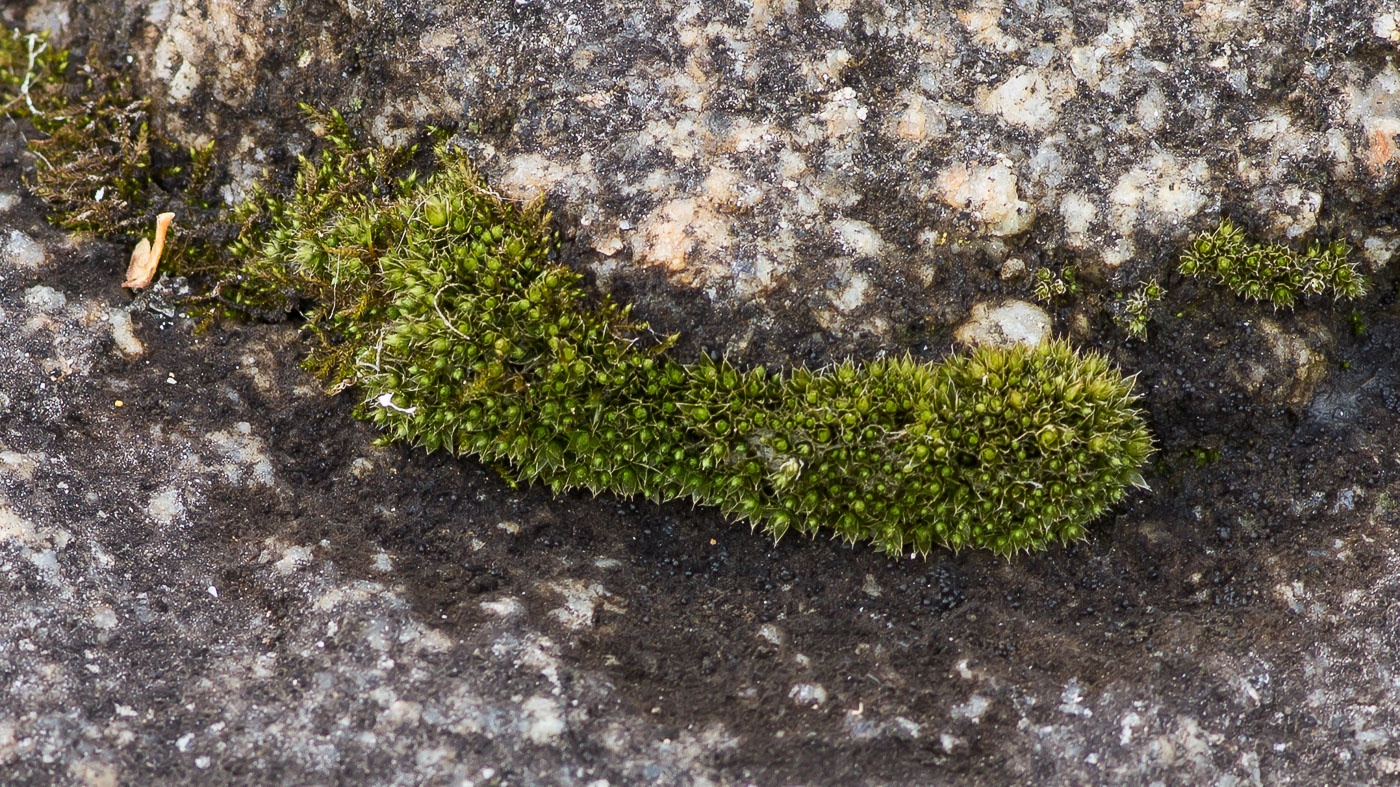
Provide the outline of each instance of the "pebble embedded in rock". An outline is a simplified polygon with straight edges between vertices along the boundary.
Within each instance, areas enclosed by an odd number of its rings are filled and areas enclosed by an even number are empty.
[[[956,341],[967,346],[982,346],[1007,347],[1019,344],[1034,346],[1047,341],[1051,335],[1051,318],[1042,308],[1028,302],[1008,299],[997,303],[982,302],[974,306],[969,317],[955,331]]]
[[[43,266],[46,260],[46,256],[42,246],[28,235],[18,230],[11,230],[0,242],[4,245],[0,250],[0,255],[7,264],[22,270],[37,270]]]

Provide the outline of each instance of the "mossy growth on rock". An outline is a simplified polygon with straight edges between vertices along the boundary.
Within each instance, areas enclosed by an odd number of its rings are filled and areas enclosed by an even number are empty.
[[[436,174],[396,176],[409,152],[371,151],[356,145],[338,115],[325,116],[330,144],[317,161],[303,160],[292,193],[283,198],[260,194],[240,212],[247,230],[233,248],[241,266],[225,281],[227,301],[255,311],[303,303],[313,345],[308,363],[337,391],[354,385],[360,393],[359,414],[382,427],[390,438],[482,459],[520,482],[706,504],[780,537],[790,531],[873,543],[890,554],[927,553],[936,547],[983,548],[1007,555],[1085,536],[1085,526],[1137,484],[1151,443],[1126,379],[1101,358],[1056,341],[1035,348],[983,349],[933,364],[902,358],[777,374],[706,358],[685,364],[673,356],[670,339],[655,340],[621,305],[587,294],[578,275],[557,261],[558,240],[540,203],[520,205],[493,193],[462,155],[438,145]]]
[[[1249,300],[1271,302],[1275,308],[1292,308],[1301,296],[1328,294],[1335,300],[1358,298],[1365,294],[1367,283],[1355,262],[1348,260],[1349,247],[1340,241],[1327,244],[1313,242],[1301,253],[1279,244],[1264,244],[1248,241],[1242,228],[1225,218],[1216,229],[1193,240],[1180,260],[1179,272],[1216,283]]]
[[[27,120],[33,131],[26,131],[28,149],[34,154],[35,167],[28,185],[47,204],[52,222],[69,230],[89,232],[104,239],[118,241],[149,235],[157,214],[168,210],[177,213],[177,227],[166,247],[167,268],[184,273],[213,268],[232,235],[233,227],[219,220],[223,212],[213,179],[213,145],[182,149],[151,129],[148,99],[138,96],[130,80],[99,62],[52,47],[46,36],[13,29],[0,33],[0,113],[9,118]]]

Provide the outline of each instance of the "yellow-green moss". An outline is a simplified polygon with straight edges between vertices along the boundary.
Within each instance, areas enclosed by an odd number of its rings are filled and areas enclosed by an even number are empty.
[[[303,161],[293,193],[282,199],[262,195],[244,212],[250,228],[235,249],[243,265],[228,293],[253,309],[276,308],[290,297],[306,300],[313,341],[310,363],[338,390],[354,384],[361,393],[360,414],[383,427],[391,438],[480,458],[527,482],[667,500],[686,497],[781,535],[790,531],[870,541],[891,554],[973,546],[1007,554],[1083,537],[1086,525],[1136,484],[1151,443],[1125,380],[1102,358],[1056,341],[1036,348],[984,349],[935,364],[901,358],[779,375],[708,359],[685,365],[670,355],[669,341],[649,342],[622,306],[588,296],[575,274],[556,261],[557,240],[539,204],[519,206],[491,192],[461,155],[439,146],[436,173],[424,179],[391,176],[402,155],[358,149],[337,117],[330,117],[330,147],[318,162]]]
[[[227,220],[242,228],[225,257],[204,225],[193,233],[199,268],[214,278],[207,300],[244,314],[275,317],[299,310],[311,336],[308,364],[336,391],[355,386],[361,398],[358,414],[379,424],[391,438],[483,459],[523,481],[664,500],[690,498],[780,536],[791,531],[869,541],[892,554],[971,546],[1006,555],[1084,537],[1086,526],[1134,485],[1152,445],[1126,380],[1101,357],[1056,341],[1035,348],[983,349],[934,364],[902,358],[777,374],[709,359],[683,364],[616,303],[590,296],[557,257],[557,238],[540,203],[520,206],[493,193],[462,155],[437,147],[435,173],[424,179],[403,171],[414,150],[372,150],[356,144],[339,114],[319,115],[329,146],[315,162],[303,158],[290,195],[255,194]],[[61,225],[113,237],[136,235],[174,199],[219,225],[224,217],[208,193],[211,151],[177,151],[151,134],[146,107],[125,81],[84,65],[79,73],[65,73],[66,60],[16,33],[0,50],[0,100],[46,135],[30,143],[40,162],[33,186]],[[63,79],[81,84],[79,101],[57,99]],[[171,164],[154,173],[156,147]]]

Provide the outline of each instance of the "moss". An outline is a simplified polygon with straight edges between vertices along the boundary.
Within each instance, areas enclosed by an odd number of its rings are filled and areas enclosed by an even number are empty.
[[[518,205],[491,192],[463,156],[439,146],[437,172],[426,179],[394,174],[407,153],[357,148],[338,116],[329,116],[328,151],[317,161],[303,160],[293,192],[283,200],[263,194],[243,212],[248,230],[235,248],[242,267],[228,281],[229,300],[257,310],[304,303],[313,343],[309,361],[334,391],[357,385],[360,413],[397,440],[483,459],[519,481],[666,500],[693,499],[780,536],[791,531],[873,543],[889,553],[928,552],[936,547],[978,547],[1006,555],[1084,536],[1085,526],[1142,479],[1138,469],[1152,448],[1126,380],[1101,357],[1055,342],[1037,348],[983,349],[933,365],[903,358],[778,374],[710,359],[682,364],[620,305],[588,295],[576,274],[557,262],[557,239],[540,204]]]
[[[1151,317],[1152,306],[1165,296],[1166,290],[1154,279],[1141,283],[1126,297],[1119,295],[1112,307],[1112,313],[1115,323],[1122,327],[1129,336],[1144,341],[1147,335],[1146,327]]]
[[[26,33],[16,28],[7,30],[0,28],[0,112],[9,117],[28,118],[40,129],[57,120],[57,116],[67,104],[61,92],[68,66],[68,52],[51,46],[46,34]]]
[[[1062,296],[1074,296],[1080,291],[1076,271],[1072,268],[1066,268],[1061,273],[1057,273],[1048,268],[1039,268],[1034,275],[1035,284],[1032,293],[1034,298],[1043,304],[1048,305]]]
[[[1280,244],[1263,244],[1247,240],[1244,231],[1228,219],[1224,219],[1216,229],[1195,239],[1181,257],[1179,271],[1184,274],[1205,279],[1225,287],[1237,295],[1253,301],[1269,301],[1277,308],[1292,308],[1299,298],[1308,295],[1330,295],[1334,300],[1353,299],[1365,295],[1367,283],[1354,261],[1348,261],[1349,248],[1345,243],[1335,242],[1325,245],[1315,241],[1300,253]]]
[[[356,413],[381,425],[389,438],[483,459],[520,482],[712,505],[778,537],[792,531],[870,542],[892,554],[971,546],[1006,555],[1084,537],[1087,525],[1135,484],[1152,446],[1126,379],[1101,358],[1056,341],[1036,348],[984,349],[935,364],[900,358],[778,375],[709,358],[684,364],[669,352],[674,338],[655,338],[620,305],[587,294],[578,275],[557,262],[557,237],[541,204],[518,205],[492,192],[462,155],[438,146],[436,173],[423,179],[405,169],[416,151],[369,149],[357,144],[339,114],[312,115],[326,130],[327,148],[317,160],[302,159],[290,195],[257,192],[228,219],[211,190],[211,149],[183,151],[152,133],[146,106],[126,80],[86,63],[69,69],[66,57],[15,33],[0,50],[0,99],[47,136],[30,144],[40,162],[32,185],[61,225],[119,239],[144,231],[156,212],[179,206],[187,227],[171,255],[184,272],[205,272],[215,280],[206,300],[220,308],[268,319],[302,312],[310,339],[309,365],[337,392],[355,386],[362,397]],[[221,252],[220,228],[239,228],[227,254]]]
[[[52,48],[45,36],[10,30],[0,40],[0,111],[10,118],[28,120],[35,132],[27,134],[29,150],[35,155],[35,170],[28,180],[31,191],[48,205],[51,221],[69,230],[90,232],[107,240],[127,241],[148,233],[157,214],[169,210],[180,218],[163,258],[165,269],[182,273],[212,269],[228,241],[231,227],[224,222],[212,167],[213,144],[197,149],[183,149],[152,130],[148,100],[139,97],[128,79],[88,58],[71,58],[69,51]]]

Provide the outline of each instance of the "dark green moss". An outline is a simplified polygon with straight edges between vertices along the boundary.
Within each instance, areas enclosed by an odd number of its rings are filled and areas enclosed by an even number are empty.
[[[1367,283],[1354,261],[1348,261],[1349,247],[1344,243],[1336,242],[1325,245],[1315,241],[1300,253],[1279,244],[1263,244],[1247,240],[1244,231],[1227,218],[1214,231],[1196,238],[1181,257],[1179,272],[1217,283],[1249,301],[1270,301],[1276,308],[1292,308],[1298,298],[1308,295],[1329,295],[1335,300],[1359,298],[1365,294]]]
[[[1144,341],[1147,336],[1147,325],[1150,319],[1153,306],[1166,295],[1166,291],[1156,279],[1140,283],[1127,297],[1119,295],[1111,307],[1111,313],[1114,320],[1129,336]]]

